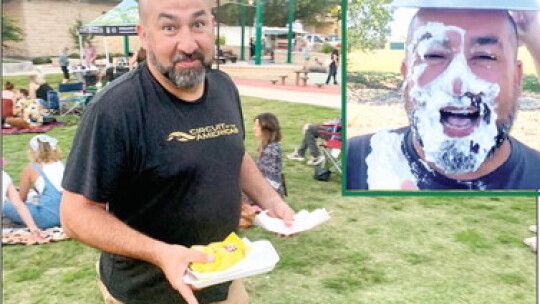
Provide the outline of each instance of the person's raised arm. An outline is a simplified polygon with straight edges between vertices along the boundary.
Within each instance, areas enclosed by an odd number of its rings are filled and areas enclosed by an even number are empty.
[[[88,245],[111,253],[145,261],[160,267],[173,287],[179,291],[186,301],[190,304],[198,303],[190,287],[183,282],[183,276],[190,262],[208,262],[212,260],[210,256],[198,251],[189,249],[180,245],[166,243],[149,237],[133,229],[106,210],[102,204],[90,200],[79,194],[64,190],[60,211],[62,225],[67,235]]]
[[[269,215],[283,219],[286,224],[290,224],[294,219],[295,212],[291,209],[287,203],[283,201],[279,194],[275,191],[265,179],[257,167],[255,163],[249,154],[245,153],[243,158],[241,170],[241,181],[242,191],[250,198],[263,208],[269,210]]]

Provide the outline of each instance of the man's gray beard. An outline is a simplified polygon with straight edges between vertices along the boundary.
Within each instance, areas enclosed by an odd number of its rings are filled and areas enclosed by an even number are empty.
[[[474,144],[471,142],[467,143],[459,140],[460,139],[454,139],[443,142],[439,150],[440,152],[436,154],[434,164],[448,174],[454,175],[467,173],[476,171],[487,158],[490,153],[480,157],[477,152],[473,149]],[[469,148],[465,152],[461,147],[469,143]],[[491,147],[492,152],[496,147]]]
[[[148,51],[150,60],[156,67],[159,72],[167,79],[178,88],[185,90],[194,88],[203,82],[205,78],[206,74],[206,63],[205,63],[199,67],[189,68],[175,69],[174,65],[179,58],[184,55],[178,55],[173,58],[172,62],[173,66],[165,66],[159,63],[154,53]]]

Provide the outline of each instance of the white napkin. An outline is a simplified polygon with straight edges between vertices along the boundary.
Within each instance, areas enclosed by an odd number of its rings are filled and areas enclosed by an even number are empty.
[[[260,213],[255,217],[254,224],[263,228],[269,231],[284,235],[289,235],[301,232],[302,231],[308,230],[330,219],[330,215],[325,208],[319,208],[310,212],[304,209],[296,213],[291,227],[287,227],[281,219],[269,217],[266,210]]]

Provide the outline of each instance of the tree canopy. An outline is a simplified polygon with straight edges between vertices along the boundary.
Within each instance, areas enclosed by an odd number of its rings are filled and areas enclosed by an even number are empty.
[[[15,20],[3,14],[2,15],[2,48],[7,48],[9,47],[7,43],[11,41],[16,42],[22,41],[24,33],[22,29],[16,24]]]
[[[318,23],[334,9],[340,4],[339,0],[318,1],[306,0],[295,0],[295,12],[294,19],[302,20],[303,24],[309,25]],[[288,15],[288,0],[264,0],[264,11],[263,22],[265,26],[276,26],[283,27],[287,25]],[[218,22],[230,25],[240,25],[240,0],[235,3],[225,4],[218,8],[214,8],[212,12],[216,15]],[[255,6],[246,6],[246,25],[253,25],[255,16]]]
[[[392,17],[392,10],[389,4],[391,0],[351,0],[348,5],[347,19],[348,25],[347,33],[348,45],[348,50],[363,50],[363,51],[376,49],[384,46],[390,33],[389,23]]]

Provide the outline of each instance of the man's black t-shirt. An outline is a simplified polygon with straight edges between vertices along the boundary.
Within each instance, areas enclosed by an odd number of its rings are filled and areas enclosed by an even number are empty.
[[[540,153],[526,146],[510,136],[511,152],[510,157],[498,168],[486,175],[474,180],[457,180],[449,178],[427,167],[416,152],[413,146],[412,133],[409,127],[393,131],[404,136],[401,146],[401,151],[408,162],[409,168],[414,168],[411,172],[417,180],[418,189],[443,190],[534,190],[540,189]],[[371,153],[371,139],[373,134],[353,138],[347,141],[347,173],[346,190],[369,190],[367,171],[366,157]]]
[[[228,75],[211,69],[207,74],[204,96],[195,102],[185,102],[170,94],[151,75],[146,64],[142,64],[135,70],[127,74],[97,94],[84,113],[66,167],[63,183],[64,189],[81,194],[90,200],[108,203],[110,212],[133,228],[161,241],[188,246],[220,241],[238,227],[241,200],[240,169],[245,150],[243,145],[244,129],[238,92]],[[148,263],[104,252],[101,258],[101,279],[114,297],[126,303],[184,303],[180,294],[170,286],[160,269]],[[228,283],[204,289],[196,294],[202,303],[224,300],[227,296]]]

